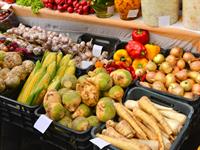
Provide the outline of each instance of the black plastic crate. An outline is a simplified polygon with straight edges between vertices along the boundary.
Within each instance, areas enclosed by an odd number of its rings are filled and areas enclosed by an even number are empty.
[[[60,149],[65,150],[70,147],[72,148],[70,149],[78,149],[82,150],[87,149],[92,149],[92,145],[89,141],[91,138],[91,133],[90,135],[91,129],[91,128],[87,130],[82,132],[76,131],[72,129],[66,127],[54,121],[53,122],[45,133],[44,135],[41,135],[41,139],[46,142],[51,144],[59,148]],[[40,115],[45,113],[45,111],[43,107],[42,106],[35,110],[35,113],[38,118]]]
[[[147,96],[152,101],[158,104],[165,106],[171,107],[175,110],[184,114],[187,116],[186,122],[185,123],[175,140],[171,146],[170,150],[179,150],[184,142],[189,136],[190,126],[192,119],[192,115],[193,117],[194,110],[190,105],[177,101],[176,100],[159,94],[145,89],[140,87],[137,87],[130,89],[125,99],[126,100],[137,100],[141,98],[143,96]],[[100,127],[94,127],[91,132],[93,138],[97,137],[95,135],[100,132],[105,128],[105,124]],[[118,150],[118,149],[110,145],[106,147],[105,146],[104,150]],[[98,147],[96,146],[94,146],[94,150],[98,149]]]

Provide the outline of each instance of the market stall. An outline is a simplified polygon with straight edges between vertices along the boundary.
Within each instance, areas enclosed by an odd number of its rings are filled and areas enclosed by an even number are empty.
[[[30,1],[18,0],[12,6],[4,2],[0,2],[2,6],[0,28],[2,32],[0,36],[0,96],[1,140],[0,144],[3,150],[18,149],[31,149],[33,145],[37,145],[37,149],[64,149],[103,149],[116,150],[120,149],[131,150],[150,149],[154,150],[165,149],[177,150],[196,149],[200,145],[199,141],[200,123],[200,59],[200,35],[198,17],[193,16],[199,9],[189,10],[198,4],[193,0],[191,5],[187,5],[187,0],[183,1],[183,8],[179,9],[180,3],[176,0],[167,6],[161,1],[154,1],[150,3],[146,0],[124,1],[107,1],[103,3],[95,0],[91,1],[62,1],[58,0]],[[118,13],[114,13],[114,6]],[[181,10],[183,15],[179,17]]]

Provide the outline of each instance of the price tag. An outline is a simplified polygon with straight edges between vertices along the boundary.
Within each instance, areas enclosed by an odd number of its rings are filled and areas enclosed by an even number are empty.
[[[91,139],[90,142],[91,142],[97,146],[101,149],[105,147],[106,146],[110,145],[111,144],[107,142],[102,139],[98,138],[93,138],[95,139]]]
[[[98,45],[94,44],[93,47],[93,48],[92,52],[93,56],[98,57],[100,56],[103,48],[103,46]]]
[[[93,62],[87,61],[81,61],[81,65],[80,65],[82,69],[86,69],[93,64],[91,63]]]
[[[9,4],[4,4],[1,8],[1,9],[6,10],[7,10],[12,6]]]
[[[52,122],[54,120],[52,120],[45,115],[41,115],[35,123],[34,126],[34,128],[41,132],[43,135],[45,132],[48,128]]]
[[[169,26],[170,24],[170,16],[161,16],[160,15],[159,20],[158,24],[159,22],[159,26]]]
[[[107,13],[110,14],[114,14],[114,4],[113,6],[107,7]]]
[[[135,9],[133,10],[129,10],[128,15],[127,17],[130,18],[131,17],[135,17],[133,18],[137,17],[139,10],[140,9]]]

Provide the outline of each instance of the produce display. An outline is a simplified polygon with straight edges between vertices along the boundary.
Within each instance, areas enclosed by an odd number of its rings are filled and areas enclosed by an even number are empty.
[[[114,103],[115,108],[118,116],[118,120],[110,120],[106,121],[106,129],[103,129],[101,133],[97,133],[96,136],[110,143],[114,146],[120,149],[129,150],[159,150],[165,150],[170,149],[171,146],[179,133],[185,122],[187,117],[183,114],[176,111],[169,107],[167,107],[153,103],[148,97],[144,96],[137,101],[130,100],[126,101],[124,105],[120,103]]]
[[[1,21],[7,18],[11,13],[11,11],[9,10],[1,10],[0,8],[0,21]]]
[[[192,53],[188,52],[184,52],[182,48],[176,47],[175,47],[170,50],[169,55],[165,57],[163,54],[158,54],[151,60],[146,64],[145,69],[147,73],[146,76],[146,81],[148,82],[140,82],[141,85],[161,91],[166,92],[168,92],[175,95],[182,96],[188,99],[189,100],[196,100],[196,97],[200,95],[200,80],[199,82],[200,74],[200,63],[199,58],[195,57]]]
[[[30,74],[33,69],[35,65],[32,61],[28,60],[23,60],[21,56],[21,55],[16,52],[8,52],[0,51],[0,93],[6,90],[7,89],[14,89],[18,88],[21,82],[24,81],[25,81],[26,77]]]
[[[71,74],[65,73],[61,80],[61,85],[60,89],[54,90],[48,90],[44,98],[43,105],[47,115],[53,120],[57,121],[66,127],[71,128],[77,131],[83,131],[87,130],[93,126],[97,126],[101,122],[105,122],[115,117],[116,112],[113,101],[121,102],[124,94],[124,88],[128,87],[132,80],[131,74],[127,71],[123,69],[119,69],[113,72],[109,75],[104,68],[98,68],[93,71],[88,72],[88,75],[84,75],[77,78]]]
[[[39,0],[16,0],[16,3],[19,5],[30,7],[32,8],[30,9],[34,12],[32,13],[38,13],[40,9],[44,7],[42,2]]]
[[[59,10],[61,12],[65,12],[67,11],[69,13],[73,13],[75,12],[81,15],[84,14],[84,15],[93,14],[94,12],[95,11],[91,8],[90,3],[90,1],[82,0],[81,1],[75,0],[43,0],[44,5],[47,9],[48,8],[55,10]]]

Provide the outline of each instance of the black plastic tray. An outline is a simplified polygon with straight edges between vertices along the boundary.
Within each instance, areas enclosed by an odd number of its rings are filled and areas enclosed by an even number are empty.
[[[176,100],[159,94],[139,87],[135,87],[135,88],[130,89],[125,99],[128,100],[138,100],[140,97],[145,96],[149,97],[151,100],[152,101],[158,104],[160,104],[164,106],[172,107],[173,109],[186,115],[187,115],[187,118],[185,123],[177,137],[171,146],[170,150],[179,150],[184,141],[188,138],[189,134],[190,126],[192,119],[192,115],[193,117],[194,110],[190,105],[177,101]],[[94,127],[91,132],[93,138],[97,137],[95,135],[100,132],[105,128],[105,124],[100,127]],[[107,146],[107,147],[103,149],[110,150],[118,150],[118,149],[112,146]],[[95,145],[94,148],[94,149],[98,149]]]
[[[53,122],[44,135],[41,135],[41,139],[46,142],[51,144],[61,149],[66,150],[67,147],[71,147],[74,149],[78,149],[82,150],[86,149],[90,149],[92,148],[92,144],[88,141],[91,139],[91,133],[90,135],[91,129],[91,128],[87,130],[82,132],[76,131],[72,129],[66,127],[54,121]],[[35,115],[38,117],[42,114],[46,113],[43,107],[44,106],[42,106],[35,110]]]

